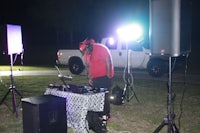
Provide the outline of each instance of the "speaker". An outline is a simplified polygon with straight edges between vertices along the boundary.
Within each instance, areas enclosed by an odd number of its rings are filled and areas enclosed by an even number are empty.
[[[124,98],[123,94],[124,90],[122,89],[117,85],[118,86],[115,86],[112,90],[112,92],[110,98],[110,103],[117,105],[120,105],[124,103]]]
[[[23,51],[22,34],[21,26],[19,25],[7,24],[5,24],[0,26],[0,41],[1,51],[2,49],[1,53],[3,52],[5,54],[18,54],[22,52]]]
[[[190,0],[150,0],[149,17],[150,15],[150,27],[149,32],[150,44],[151,54],[156,55],[165,55],[174,57],[191,52],[191,7],[192,5]]]
[[[44,96],[39,96],[24,98],[22,100],[22,106],[23,112],[22,110],[23,116],[23,133],[67,133],[67,124],[66,105],[66,99],[64,98],[54,96],[50,95],[42,95]]]

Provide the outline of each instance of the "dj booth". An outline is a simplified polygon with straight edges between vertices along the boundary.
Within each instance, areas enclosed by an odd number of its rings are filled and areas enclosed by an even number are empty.
[[[102,112],[104,108],[105,92],[91,93],[86,93],[80,94],[67,91],[63,91],[58,89],[59,88],[47,88],[44,94],[47,95],[52,95],[64,98],[66,98],[66,106],[67,122],[67,126],[73,128],[74,132],[79,133],[88,133],[89,129],[88,122],[86,119],[87,113],[88,111],[101,112]]]

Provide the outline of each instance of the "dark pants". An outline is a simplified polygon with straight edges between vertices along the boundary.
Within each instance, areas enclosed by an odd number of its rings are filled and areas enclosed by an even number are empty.
[[[104,111],[100,114],[102,115],[106,115],[110,117],[110,92],[112,84],[112,79],[111,79],[106,76],[102,76],[104,77],[100,77],[92,79],[93,83],[93,87],[96,88],[105,88],[109,91],[105,94]]]
[[[112,79],[108,78],[107,76],[103,76],[103,77],[94,78],[92,79],[93,83],[93,87],[101,88],[105,88],[110,89],[112,85]]]
[[[102,121],[100,117],[99,119],[99,114],[96,112],[92,111],[88,111],[86,118],[88,122],[89,126],[89,129],[93,130],[95,133],[106,133],[106,127],[104,126]]]
[[[104,108],[103,112],[97,112],[89,111],[86,118],[88,121],[90,129],[91,129],[96,133],[106,133],[106,126],[107,125],[103,124],[102,117],[104,115],[110,116],[110,91],[112,84],[112,79],[111,79],[106,76],[102,76],[104,77],[100,77],[92,79],[93,83],[93,86],[91,86],[98,89],[101,88],[106,88],[108,90],[105,94]]]

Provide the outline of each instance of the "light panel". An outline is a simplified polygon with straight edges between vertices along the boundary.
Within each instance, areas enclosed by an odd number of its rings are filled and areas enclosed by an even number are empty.
[[[7,37],[8,53],[9,55],[14,54],[20,54],[23,50],[22,37],[21,30],[21,26],[17,25],[15,25],[7,24]]]
[[[119,35],[122,40],[127,41],[136,41],[141,40],[141,39],[143,35],[143,31],[142,27],[138,24],[136,23],[132,23],[134,24],[124,26],[118,29],[117,30],[117,34]]]

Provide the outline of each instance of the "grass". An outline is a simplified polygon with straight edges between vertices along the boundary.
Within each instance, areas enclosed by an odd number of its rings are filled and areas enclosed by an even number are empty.
[[[134,90],[140,102],[139,104],[135,98],[135,97],[128,102],[122,105],[115,105],[111,104],[111,119],[108,123],[108,127],[109,133],[152,133],[160,124],[167,113],[167,93],[166,82],[158,80],[153,78],[148,80],[138,79],[134,79]],[[173,82],[172,87],[176,95],[174,103],[174,111],[176,115],[175,121],[176,125],[181,133],[200,133],[200,112],[199,114],[200,107],[200,84],[189,84],[184,85],[183,83]],[[50,82],[51,83],[62,84],[62,83],[56,76],[26,76],[14,77],[15,85],[16,87],[24,97],[28,97],[32,96],[43,95]],[[19,114],[18,118],[15,117],[15,113],[12,113],[12,98],[10,93],[2,105],[0,105],[0,133],[23,133],[22,115],[21,104],[19,106],[18,110]],[[0,84],[0,98],[2,98],[8,90],[10,83],[10,77],[1,77],[2,80]],[[79,85],[87,85],[86,81],[85,76],[81,76],[73,75],[73,79],[68,83]],[[118,85],[122,88],[124,87],[124,83],[121,77],[115,77],[113,84],[113,86]],[[26,70],[42,70],[38,68],[27,67]],[[160,133],[166,133],[167,131],[166,125]],[[69,128],[69,133],[73,133],[72,129]],[[20,97],[17,97],[18,102]],[[11,110],[8,109],[11,108]]]

